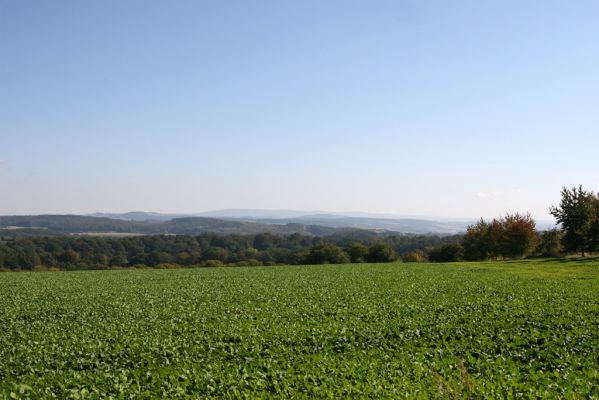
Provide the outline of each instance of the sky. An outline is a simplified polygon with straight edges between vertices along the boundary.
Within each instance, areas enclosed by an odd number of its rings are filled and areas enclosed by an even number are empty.
[[[489,218],[509,212],[530,212],[536,219],[549,219],[549,207],[559,202],[561,187],[581,184],[588,190],[599,191],[599,1],[420,1],[310,1],[0,1],[0,215],[145,211],[185,213],[234,208],[358,211],[404,215]]]

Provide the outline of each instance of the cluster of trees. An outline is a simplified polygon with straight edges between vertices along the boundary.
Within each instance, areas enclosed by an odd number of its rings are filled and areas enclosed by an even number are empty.
[[[0,268],[12,270],[26,270],[50,268],[67,269],[78,269],[143,266],[165,268],[169,266],[193,266],[310,264],[364,262],[386,262],[394,260],[403,255],[409,257],[416,250],[456,241],[459,237],[444,237],[420,235],[381,235],[351,233],[324,238],[298,234],[278,235],[267,233],[252,235],[232,235],[204,234],[196,236],[182,235],[158,235],[112,238],[85,236],[81,237],[67,236],[58,236],[0,239]]]
[[[515,258],[527,256],[535,249],[537,241],[536,225],[535,222],[529,214],[517,214],[508,214],[503,217],[487,222],[482,219],[477,223],[468,227],[466,235],[464,237],[462,244],[464,251],[464,258],[467,260],[479,260],[503,258]]]
[[[468,227],[467,232],[461,243],[448,244],[430,249],[427,254],[430,261],[482,260],[504,258],[520,258],[528,256],[557,257],[566,253],[579,252],[583,257],[588,253],[599,250],[599,196],[591,191],[586,191],[581,186],[569,189],[564,187],[561,192],[561,201],[559,205],[550,208],[550,212],[561,226],[561,229],[553,229],[538,233],[535,228],[535,221],[527,214],[508,214],[504,217],[487,222],[482,219],[477,223]]]

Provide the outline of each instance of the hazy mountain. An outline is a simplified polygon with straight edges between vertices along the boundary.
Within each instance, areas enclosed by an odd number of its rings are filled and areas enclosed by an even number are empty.
[[[247,209],[243,210],[222,210],[211,212],[210,216],[217,216],[221,218],[255,222],[265,224],[284,224],[293,223],[307,225],[317,225],[334,228],[343,228],[377,230],[385,230],[403,233],[426,234],[451,234],[465,232],[467,226],[476,221],[472,220],[447,219],[436,220],[421,218],[407,218],[391,217],[387,214],[378,214],[354,212],[347,215],[341,213],[307,212],[288,210],[256,210]]]
[[[35,231],[41,229],[48,233],[110,232],[148,234],[192,234],[208,232],[223,233],[254,233],[261,232],[284,233],[301,233],[319,235],[328,235],[334,229],[356,229],[418,234],[451,234],[465,232],[467,226],[476,220],[441,218],[436,219],[422,218],[392,218],[379,214],[361,213],[357,212],[346,215],[339,213],[312,212],[289,210],[226,209],[196,214],[168,214],[138,211],[123,213],[97,213],[90,216],[64,215],[53,215],[0,217],[0,226],[6,233],[7,227],[19,227]],[[543,230],[554,227],[553,221],[539,221],[536,229]]]
[[[194,215],[180,214],[166,214],[153,212],[133,211],[134,212],[120,213],[98,213],[90,214],[89,216],[95,217],[115,219],[121,220],[136,221],[167,221],[171,220],[175,218],[182,217],[192,216]]]
[[[225,209],[221,210],[217,210],[193,214],[199,216],[219,218],[235,218],[258,219],[281,219],[285,218],[287,219],[300,217],[319,212],[315,211],[280,210],[256,209]]]
[[[295,223],[311,225],[318,225],[336,228],[348,228],[374,230],[386,230],[394,232],[421,234],[451,234],[465,232],[468,225],[475,223],[478,219],[444,217],[410,216],[361,212],[314,212],[291,210],[263,210],[241,209],[225,209],[202,214],[227,219],[235,219],[270,224],[278,224]],[[552,221],[537,221],[537,230],[552,229],[556,224]]]
[[[259,223],[295,223],[309,225],[319,225],[334,228],[346,228],[376,230],[384,230],[402,233],[425,234],[452,234],[465,232],[467,225],[473,221],[436,221],[420,219],[412,219],[402,218],[398,219],[380,218],[366,218],[350,217],[326,214],[318,214],[300,217],[292,219],[256,219],[255,221]]]

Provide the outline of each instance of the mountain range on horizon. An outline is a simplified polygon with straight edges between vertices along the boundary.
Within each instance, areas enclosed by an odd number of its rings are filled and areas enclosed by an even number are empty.
[[[278,210],[264,209],[223,209],[197,213],[177,214],[137,211],[122,213],[93,213],[92,216],[133,221],[167,221],[177,218],[202,217],[268,224],[285,224],[294,223],[306,225],[317,225],[335,228],[346,228],[376,230],[384,230],[403,233],[426,234],[452,234],[465,232],[468,225],[474,223],[478,219],[470,218],[461,218],[383,214],[363,212],[339,212],[305,211],[282,209]],[[537,221],[538,230],[546,230],[555,226],[554,221]]]
[[[408,218],[389,218],[379,214],[359,213],[351,213],[347,215],[340,213],[314,213],[290,210],[268,210],[232,209],[193,214],[169,214],[153,212],[135,211],[123,213],[96,213],[89,215],[40,215],[0,216],[0,228],[6,235],[8,231],[20,235],[71,234],[169,234],[232,233],[239,234],[274,233],[284,234],[299,233],[318,236],[324,236],[343,231],[369,231],[374,234],[396,233],[401,234],[436,235],[449,235],[463,233],[475,220]],[[554,224],[548,221],[536,223],[538,231],[552,228]]]
[[[182,213],[168,213],[145,211],[132,211],[119,213],[98,212],[84,215],[119,219],[144,221],[159,220],[168,220],[173,218],[186,217],[238,218],[243,219],[279,219],[300,218],[317,216],[327,218],[336,218],[340,217],[361,218],[392,219],[409,219],[439,221],[450,221],[471,222],[477,220],[476,218],[462,217],[453,217],[422,215],[394,214],[390,213],[378,213],[359,211],[331,212],[332,211],[310,210],[306,211],[286,209],[255,209],[229,208],[202,212]]]

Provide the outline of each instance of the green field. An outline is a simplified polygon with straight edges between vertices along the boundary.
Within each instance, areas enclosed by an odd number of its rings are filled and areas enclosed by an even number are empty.
[[[503,263],[338,265],[172,270],[139,270],[0,274],[0,398],[122,398],[289,397],[452,398],[599,398],[599,262],[538,262]]]

